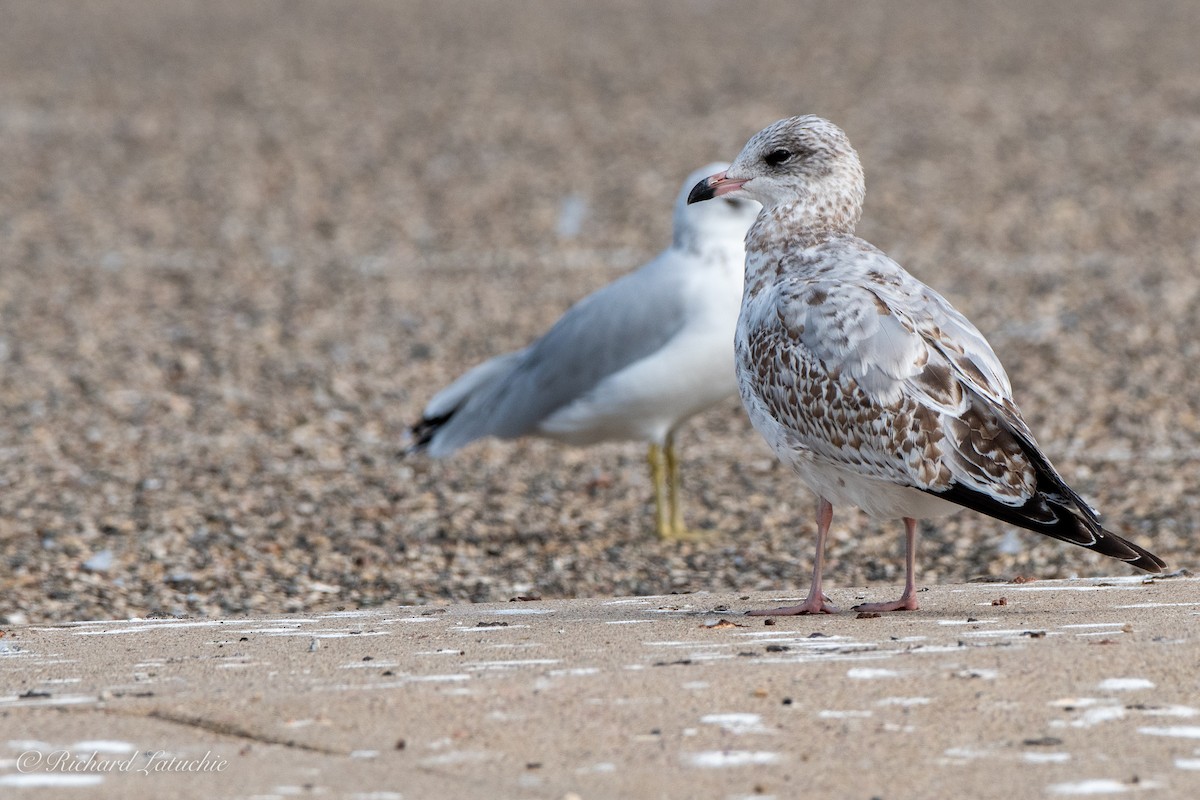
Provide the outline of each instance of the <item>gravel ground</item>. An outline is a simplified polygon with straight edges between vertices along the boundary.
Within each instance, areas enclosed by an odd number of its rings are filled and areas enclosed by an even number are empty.
[[[733,157],[750,134],[784,115],[819,112],[845,127],[867,167],[868,197],[861,233],[946,294],[986,333],[1008,368],[1027,418],[1062,471],[1106,512],[1110,525],[1183,568],[1195,564],[1200,384],[1196,376],[1200,240],[1200,5],[1193,3],[745,3],[191,2],[114,0],[103,4],[0,2],[0,618],[10,622],[157,614],[264,613],[394,603],[805,587],[810,562],[812,497],[770,455],[732,400],[687,425],[681,434],[689,524],[713,533],[702,542],[661,543],[651,534],[651,489],[639,444],[570,449],[539,441],[482,443],[445,462],[399,458],[404,432],[432,392],[482,358],[525,344],[578,298],[652,256],[669,238],[670,204],[682,175],[710,160]],[[921,579],[929,583],[1000,575],[1058,577],[1123,571],[1091,554],[965,513],[926,528]],[[834,586],[901,579],[901,526],[881,526],[848,509],[836,514],[827,572]],[[577,231],[559,225],[563,209],[587,210]]]

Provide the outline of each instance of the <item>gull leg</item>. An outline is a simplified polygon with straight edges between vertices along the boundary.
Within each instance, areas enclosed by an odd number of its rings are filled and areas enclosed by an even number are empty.
[[[819,499],[816,518],[817,524],[816,549],[813,573],[809,594],[803,603],[797,606],[779,608],[767,610],[753,610],[746,613],[751,616],[780,616],[823,613],[834,613],[838,610],[829,603],[822,590],[822,579],[825,543],[832,518],[833,506],[823,497]]]
[[[678,460],[674,444],[673,433],[669,433],[666,438],[664,447],[667,472],[667,481],[670,522],[673,534],[677,536],[686,533],[682,520],[680,497],[680,477]]]
[[[669,519],[670,528],[666,538],[681,540],[694,540],[703,538],[703,534],[691,531],[685,527],[682,516],[681,485],[679,463],[672,433],[667,435],[663,449],[667,474],[666,479]]]
[[[659,538],[665,540],[685,540],[700,537],[688,531],[683,524],[681,511],[679,465],[674,446],[673,435],[669,433],[663,445],[650,444],[648,459],[654,484],[656,511],[656,528]]]
[[[649,464],[654,489],[656,520],[656,532],[661,539],[671,538],[671,527],[667,502],[666,479],[663,450],[658,444],[652,443],[649,447],[647,459]]]
[[[904,518],[906,533],[906,576],[905,587],[902,595],[898,600],[884,603],[865,603],[852,607],[857,611],[870,611],[881,612],[907,610],[917,610],[919,606],[916,596],[915,577],[915,556],[917,536],[917,520],[912,518]]]

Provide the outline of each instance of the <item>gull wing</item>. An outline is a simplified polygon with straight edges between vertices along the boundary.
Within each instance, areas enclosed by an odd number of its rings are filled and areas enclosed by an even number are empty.
[[[1008,377],[983,335],[939,294],[922,284],[881,253],[865,247],[855,252],[855,264],[840,263],[839,275],[857,279],[832,278],[827,271],[797,270],[767,292],[773,293],[774,316],[759,314],[760,321],[739,342],[741,362],[754,365],[760,379],[752,388],[775,417],[790,430],[796,444],[832,464],[876,478],[915,488],[1014,524],[1131,562],[1141,568],[1156,572],[1164,566],[1157,557],[1101,528],[1096,512],[1068,486],[1039,447],[1013,401]]]
[[[477,367],[479,380],[455,397],[455,384],[433,399],[432,408],[447,395],[456,402],[451,409],[444,401],[437,409],[444,418],[427,437],[430,454],[444,456],[476,439],[486,436],[514,438],[533,433],[539,424],[557,410],[584,396],[603,380],[659,350],[682,329],[686,321],[684,299],[664,260],[683,256],[670,249],[645,267],[604,287],[572,306],[547,333],[523,350]],[[466,382],[475,371],[467,373],[459,382]]]

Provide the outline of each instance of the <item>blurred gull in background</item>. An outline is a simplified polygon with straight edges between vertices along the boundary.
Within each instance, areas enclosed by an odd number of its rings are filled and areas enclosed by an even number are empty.
[[[415,441],[409,452],[424,450],[434,457],[444,457],[486,435],[506,439],[535,435],[581,446],[620,439],[650,442],[649,460],[655,492],[657,533],[664,538],[683,538],[689,535],[683,524],[679,498],[679,470],[673,435],[682,422],[737,392],[733,358],[733,341],[742,290],[745,234],[761,208],[755,201],[735,199],[689,206],[688,190],[701,178],[728,165],[711,164],[689,176],[675,202],[673,243],[648,264],[584,298],[569,309],[547,333],[522,350],[496,357],[472,369],[432,398],[412,431]]]

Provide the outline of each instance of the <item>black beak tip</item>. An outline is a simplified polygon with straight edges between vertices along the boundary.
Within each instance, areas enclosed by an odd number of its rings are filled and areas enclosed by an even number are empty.
[[[697,183],[691,190],[687,198],[687,204],[691,204],[711,199],[716,196],[707,178]]]

